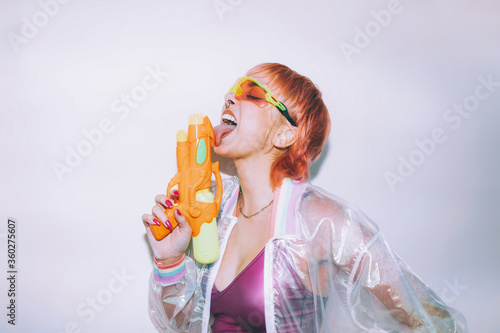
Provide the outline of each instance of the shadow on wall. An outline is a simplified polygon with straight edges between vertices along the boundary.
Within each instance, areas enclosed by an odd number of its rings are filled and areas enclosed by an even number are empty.
[[[219,161],[219,168],[220,172],[224,174],[229,176],[233,176],[237,175],[237,173],[235,165],[232,159],[227,157],[222,156],[215,153],[213,147],[211,147],[212,161],[213,162]]]
[[[323,162],[328,154],[329,148],[329,142],[327,141],[324,145],[321,154],[318,159],[314,162],[313,163],[310,168],[310,180],[314,179],[317,175],[323,163]]]

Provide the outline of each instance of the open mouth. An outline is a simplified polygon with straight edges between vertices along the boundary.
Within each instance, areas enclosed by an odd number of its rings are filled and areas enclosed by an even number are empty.
[[[223,138],[228,135],[236,128],[237,124],[236,118],[234,114],[230,111],[226,110],[222,116],[221,119],[221,124],[215,127],[214,126],[215,142],[215,147],[219,146]]]
[[[236,126],[237,124],[236,118],[235,118],[234,114],[231,113],[233,112],[227,111],[222,115],[221,119],[222,123],[229,125],[233,125]]]

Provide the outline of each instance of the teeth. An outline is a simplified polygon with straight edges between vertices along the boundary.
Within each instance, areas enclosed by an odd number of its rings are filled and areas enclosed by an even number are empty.
[[[232,116],[229,114],[225,114],[222,116],[222,120],[225,121],[227,121],[229,123],[233,123],[235,125],[237,124],[236,119]]]

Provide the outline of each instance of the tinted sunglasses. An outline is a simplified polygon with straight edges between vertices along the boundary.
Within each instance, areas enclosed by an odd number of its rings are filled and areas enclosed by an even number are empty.
[[[254,79],[247,77],[240,77],[235,84],[229,91],[230,93],[234,93],[237,100],[249,101],[261,108],[265,106],[269,103],[275,106],[284,117],[289,121],[291,125],[297,127],[297,123],[293,120],[287,109],[285,105],[279,101],[273,96],[271,92],[260,83]]]

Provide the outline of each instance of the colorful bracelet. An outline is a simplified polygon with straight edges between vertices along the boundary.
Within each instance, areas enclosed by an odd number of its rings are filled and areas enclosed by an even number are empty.
[[[185,258],[185,254],[183,254],[183,256],[176,262],[172,264],[166,265],[162,264],[156,257],[154,257],[154,261],[158,268],[163,269],[167,269],[171,268],[175,266],[177,266],[183,262]]]
[[[175,263],[168,265],[164,265],[154,258],[154,281],[162,285],[162,286],[166,286],[174,284],[178,282],[182,279],[186,273],[185,256],[184,254],[181,259]]]

